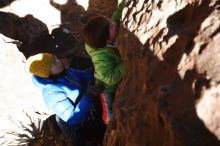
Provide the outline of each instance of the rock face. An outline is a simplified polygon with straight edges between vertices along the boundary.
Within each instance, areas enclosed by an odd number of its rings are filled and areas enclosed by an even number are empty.
[[[12,42],[16,44],[20,52],[22,52],[26,58],[34,54],[41,52],[51,52],[56,54],[60,52],[58,52],[54,49],[57,44],[54,43],[51,35],[50,34],[46,24],[37,18],[30,14],[20,18],[17,14],[0,11],[0,34],[1,34],[17,41]],[[84,49],[84,40],[82,39],[81,32],[82,27],[87,21],[91,17],[98,15],[104,15],[110,18],[112,14],[116,7],[116,1],[112,1],[92,0],[89,1],[89,6],[87,11],[79,4],[74,0],[67,0],[66,4],[61,4],[57,3],[53,0],[50,0],[50,5],[56,9],[61,12],[61,21],[60,28],[67,28],[70,32],[77,40],[77,47],[79,51],[74,54],[78,57],[88,58],[88,56]],[[9,5],[13,0],[5,0],[0,3],[0,8],[4,6]]]
[[[113,117],[106,132],[104,146],[206,146],[219,146],[220,144],[220,79],[220,55],[219,51],[220,41],[220,4],[219,0],[172,0],[157,1],[153,0],[127,0],[123,13],[119,39],[119,49],[126,67],[126,74],[124,79],[119,86],[113,109]]]
[[[90,17],[98,15],[104,15],[110,18],[111,18],[112,15],[114,10],[115,10],[117,2],[116,4],[116,0],[108,0],[110,1],[106,0],[89,0],[89,4],[87,12],[89,18]]]
[[[24,56],[28,58],[31,55],[41,52],[50,52],[50,48],[54,47],[49,43],[52,42],[52,38],[50,37],[48,29],[46,25],[46,24],[29,14],[24,17],[20,17],[15,14],[11,13],[3,12],[1,10],[0,15],[0,33],[12,39],[17,40],[15,41],[14,41],[20,51],[24,54]]]
[[[119,86],[113,107],[113,117],[109,125],[105,136],[104,145],[107,146],[220,146],[220,140],[220,58],[219,48],[220,44],[220,4],[219,0],[166,0],[161,1],[157,0],[126,0],[126,4],[124,9],[119,38],[119,49],[126,68],[126,76]],[[48,30],[45,24],[30,15],[23,17],[19,17],[14,14],[0,12],[0,27],[1,33],[13,39],[19,40],[25,44],[24,49],[28,56],[30,52],[29,48],[34,48],[39,49],[39,42],[38,37],[42,39],[48,35]],[[101,14],[111,17],[113,10],[115,9],[116,1],[104,0],[90,0],[87,12],[75,3],[69,0],[66,5],[60,6],[54,4],[52,5],[61,11],[62,24],[70,29],[73,34],[79,37],[81,25],[85,23],[89,17],[96,15]],[[62,135],[58,133],[55,138],[47,136],[52,142],[59,137],[61,143],[55,145],[67,145]],[[44,135],[56,134],[53,128],[51,133]],[[46,48],[51,46],[41,47],[45,44],[40,44],[40,48]],[[42,145],[41,141],[37,141],[37,145]]]

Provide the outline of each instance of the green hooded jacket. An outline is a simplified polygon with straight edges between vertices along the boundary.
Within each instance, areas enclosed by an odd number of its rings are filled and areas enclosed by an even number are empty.
[[[87,52],[90,56],[92,60],[93,64],[95,68],[95,72],[94,75],[98,82],[104,83],[105,87],[105,92],[109,93],[113,93],[115,92],[117,88],[117,84],[121,81],[124,75],[124,66],[122,63],[122,61],[119,53],[116,48],[108,47],[95,49],[90,46],[87,44],[85,44],[85,48]],[[118,24],[120,23],[120,20],[122,15],[122,11],[124,7],[125,0],[118,0],[118,6],[115,12],[113,13],[112,20]]]
[[[94,49],[87,44],[85,46],[86,50],[91,57],[93,63],[95,68],[95,72],[94,75],[98,82],[100,82],[104,83],[105,87],[105,92],[109,93],[113,93],[115,92],[117,88],[117,84],[121,81],[124,75],[124,66],[122,63],[122,61],[120,55],[116,49],[114,48],[108,47],[96,49]]]

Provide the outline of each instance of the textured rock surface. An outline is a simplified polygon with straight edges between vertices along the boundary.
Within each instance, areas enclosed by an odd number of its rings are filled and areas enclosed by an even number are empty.
[[[126,67],[126,75],[119,87],[114,105],[113,118],[109,125],[105,138],[104,145],[111,146],[219,146],[220,136],[220,75],[220,55],[219,51],[220,41],[220,5],[219,0],[166,0],[162,1],[156,0],[126,0],[126,6],[124,10],[119,39],[119,49]],[[110,17],[115,7],[115,1],[103,0],[90,0],[87,15],[82,7],[78,6],[71,2],[60,7],[62,24],[70,28],[72,33],[77,36],[80,34],[80,25],[86,22],[87,18],[99,14],[103,14]],[[3,19],[8,25],[4,29],[4,25],[0,25],[1,30],[4,35],[6,32],[8,37],[13,38],[18,37],[24,41],[28,41],[27,45],[31,44],[35,37],[41,35],[37,32],[48,32],[44,23],[30,16],[26,17],[20,17],[13,15],[9,21],[8,17],[2,17],[0,23],[3,24]],[[53,124],[49,120],[45,132],[33,145],[67,145],[62,135],[52,128]],[[12,19],[21,22],[27,22],[16,26]],[[40,29],[33,29],[28,27],[33,26]],[[20,31],[19,35],[15,35],[17,31],[15,29]],[[79,13],[73,9],[74,5]],[[36,22],[34,26],[31,22]]]
[[[104,145],[111,146],[179,146],[220,146],[220,138],[220,99],[219,81],[220,75],[220,55],[219,51],[220,29],[220,4],[218,0],[166,0],[162,1],[156,0],[127,0],[125,8],[123,12],[123,21],[121,27],[119,41],[119,48],[126,67],[126,75],[119,87],[113,110],[113,118],[108,128],[105,139]]]
[[[90,16],[99,15],[104,15],[110,18],[111,18],[112,14],[116,7],[116,0],[108,0],[110,1],[104,0],[89,0],[89,4],[87,12],[89,16],[90,18]]]
[[[52,52],[54,47],[52,44],[52,39],[49,33],[49,29],[51,30],[52,28],[47,28],[48,26],[41,20],[37,18],[30,14],[21,17],[16,14],[12,13],[0,12],[0,33],[12,39],[14,39],[20,42],[17,46],[18,46],[19,50],[23,53],[26,58],[30,56],[39,52]],[[104,15],[110,18],[112,14],[116,7],[116,1],[109,1],[93,0],[89,1],[89,5],[87,10],[75,0],[67,0],[65,4],[60,4],[53,0],[50,0],[50,5],[54,8],[60,12],[61,22],[60,26],[63,27],[68,28],[78,41],[78,49],[80,50],[77,56],[88,57],[84,50],[84,42],[81,36],[81,28],[87,21],[90,17],[98,15]],[[11,1],[5,0],[4,5],[0,3],[0,5],[4,6],[11,3]],[[57,27],[60,25],[56,24],[52,27]],[[20,7],[25,4],[24,0]],[[46,1],[43,2],[47,5]],[[7,27],[4,26],[7,24]],[[51,17],[53,16],[48,16]]]

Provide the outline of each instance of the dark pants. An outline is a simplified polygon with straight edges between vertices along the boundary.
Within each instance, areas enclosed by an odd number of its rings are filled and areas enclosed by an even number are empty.
[[[68,142],[73,144],[73,146],[85,146],[85,142],[84,137],[85,137],[84,135],[84,131],[82,127],[80,126],[82,125],[67,125],[63,120],[56,116],[56,120],[59,127],[64,134],[65,136],[65,137],[70,141]]]
[[[106,126],[102,121],[102,116],[101,118],[102,112],[101,104],[102,103],[98,102],[94,104],[94,107],[96,108],[91,109],[91,111],[87,119],[84,121],[79,125],[70,125],[66,124],[63,120],[56,116],[56,119],[57,123],[61,130],[68,139],[73,145],[74,146],[84,146],[89,143],[89,144],[94,145],[98,145],[98,144],[102,145],[102,142],[103,140],[106,127]]]

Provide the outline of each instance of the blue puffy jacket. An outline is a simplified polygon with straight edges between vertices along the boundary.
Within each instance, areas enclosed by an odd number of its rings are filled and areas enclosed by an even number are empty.
[[[69,125],[79,124],[85,119],[88,114],[93,103],[91,99],[87,97],[82,94],[83,90],[87,85],[90,80],[93,80],[93,78],[91,70],[80,71],[74,69],[68,68],[66,69],[65,70],[65,75],[60,76],[55,79],[56,80],[49,78],[43,78],[33,75],[33,80],[34,84],[42,90],[44,101],[48,109],[51,110],[59,117],[65,122]]]

